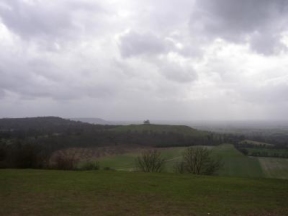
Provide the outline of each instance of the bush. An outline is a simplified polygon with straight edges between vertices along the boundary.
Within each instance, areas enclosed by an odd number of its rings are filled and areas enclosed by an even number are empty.
[[[165,164],[165,159],[162,158],[160,152],[156,150],[149,150],[142,152],[142,154],[136,158],[135,162],[136,168],[136,170],[139,170],[145,172],[159,172],[163,171]]]
[[[189,147],[183,154],[183,160],[175,165],[175,169],[174,169],[176,173],[190,173],[198,175],[212,175],[216,173],[222,166],[222,160],[218,158],[213,158],[212,155],[211,151],[205,148],[201,147]]]
[[[174,172],[180,174],[186,173],[185,172],[185,163],[182,161],[178,162],[177,161],[175,165],[174,166]]]

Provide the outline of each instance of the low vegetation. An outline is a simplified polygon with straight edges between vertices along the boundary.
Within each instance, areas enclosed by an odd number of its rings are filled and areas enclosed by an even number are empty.
[[[214,174],[221,169],[222,165],[223,165],[221,160],[222,159],[213,157],[212,152],[212,151],[204,147],[189,147],[183,152],[182,159],[181,161],[175,164],[175,169],[176,173],[189,173],[199,175],[212,175]]]
[[[147,150],[141,153],[141,155],[136,157],[135,162],[136,170],[144,172],[161,172],[164,170],[165,164],[165,159],[161,156],[161,152],[158,151],[154,149],[152,150]]]
[[[268,179],[255,179],[224,177],[185,175],[178,175],[170,173],[152,173],[132,172],[86,171],[80,172],[45,170],[7,170],[0,170],[0,215],[10,216],[17,215],[41,215],[45,216],[56,215],[139,215],[158,215],[205,216],[209,215],[220,216],[261,216],[265,215],[274,216],[286,216],[288,212],[288,204],[287,197],[288,185],[286,180]]]
[[[284,134],[269,136],[250,134],[248,138],[240,134],[222,134],[200,131],[184,126],[154,125],[147,121],[142,125],[115,126],[111,125],[92,125],[51,117],[44,118],[10,119],[0,119],[0,169],[0,181],[0,215],[187,215],[266,215],[275,216],[288,215],[288,205],[286,197],[288,173],[288,159],[283,158],[287,152],[287,140]],[[212,177],[206,175],[218,175],[218,177]],[[12,170],[6,168],[21,168]],[[34,168],[32,170],[22,168]],[[241,177],[251,177],[246,179]]]

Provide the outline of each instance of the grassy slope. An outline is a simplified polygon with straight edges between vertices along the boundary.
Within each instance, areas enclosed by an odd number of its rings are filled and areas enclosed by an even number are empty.
[[[260,145],[270,147],[275,145],[263,142],[259,142],[251,140],[243,140],[245,141],[241,141],[240,144],[248,144],[258,146]]]
[[[223,145],[216,147],[210,147],[215,154],[223,158],[224,165],[223,169],[219,173],[219,175],[229,176],[250,177],[263,177],[264,175],[261,168],[259,161],[255,158],[250,158],[245,156],[238,151],[231,145]],[[135,157],[140,154],[134,153],[136,154],[125,154],[117,156],[107,157],[100,160],[101,167],[110,167],[115,169],[126,170],[132,170],[134,167],[134,163]],[[177,160],[181,160],[182,153],[185,149],[185,147],[180,147],[176,148],[172,148],[158,149],[162,152],[162,156],[167,160],[166,167],[166,171],[171,172],[173,171],[174,164]]]
[[[0,170],[0,215],[73,215],[196,215],[231,215],[249,215],[253,216],[272,215],[283,216],[288,214],[288,206],[287,195],[288,185],[286,180],[264,179],[249,179],[225,177],[217,177],[165,174],[151,174],[107,171],[95,172],[29,170]]]
[[[250,177],[264,177],[264,173],[263,172],[260,164],[257,158],[252,158],[244,156],[244,155],[237,150],[232,145],[226,144],[228,145],[222,145],[217,147],[213,149],[214,153],[222,157],[223,159],[224,165],[223,169],[219,172],[220,175],[229,176]]]
[[[249,157],[245,156],[232,146],[234,145],[226,144],[215,147],[205,147],[212,150],[215,155],[222,157],[224,164],[223,168],[218,174],[222,176],[250,177],[258,177],[277,178],[288,179],[288,159],[263,158]],[[133,170],[135,166],[134,161],[136,156],[140,154],[140,152],[136,152],[115,156],[105,157],[100,159],[100,163],[101,167],[108,167],[119,170]],[[187,148],[185,147],[174,147],[170,148],[158,149],[162,152],[162,156],[167,160],[165,172],[173,172],[174,163],[181,159],[182,152]]]
[[[123,154],[121,155],[106,157],[102,158],[99,160],[102,167],[108,167],[119,170],[133,170],[135,167],[135,158],[139,155],[141,154],[140,150],[139,152]],[[186,147],[174,147],[172,148],[161,148],[158,150],[162,152],[162,157],[163,157],[167,160],[166,167],[166,171],[167,171],[171,172],[173,167],[176,160],[181,158],[182,152],[185,148]]]
[[[126,153],[128,154],[124,154],[115,156],[105,157],[99,160],[102,167],[108,167],[113,169],[122,170],[129,170],[133,169],[134,165],[134,161],[138,154],[136,153]]]
[[[261,153],[265,152],[270,155],[276,154],[275,153],[280,155],[285,154],[285,155],[287,154],[288,156],[288,150],[286,149],[276,149],[262,148],[256,147],[258,148],[246,148],[246,149],[249,153],[250,154],[254,153],[252,152],[257,152],[255,153],[259,152]]]
[[[266,177],[271,178],[277,178],[288,179],[288,159],[272,158],[258,158],[259,161],[262,167],[264,173]]]

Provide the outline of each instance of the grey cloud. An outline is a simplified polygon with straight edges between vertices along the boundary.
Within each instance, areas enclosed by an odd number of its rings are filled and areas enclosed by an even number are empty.
[[[85,115],[119,119],[148,118],[176,119],[199,118],[240,118],[244,117],[263,118],[270,104],[275,104],[275,110],[280,110],[288,104],[287,94],[288,90],[287,81],[281,81],[286,74],[288,52],[272,58],[266,56],[284,49],[280,41],[281,35],[287,28],[287,1],[274,0],[172,0],[168,2],[164,0],[128,1],[123,2],[111,1],[72,0],[50,1],[28,0],[2,0],[0,4],[0,115],[46,115],[51,112],[56,115],[77,116]],[[123,34],[126,29],[132,30]],[[277,77],[282,77],[274,82]]]
[[[264,34],[267,43],[264,45],[269,48],[263,48],[261,41],[259,42],[255,41],[260,39],[260,37],[256,37],[252,38],[252,48],[255,48],[259,52],[263,52],[265,54],[269,54],[274,51],[275,45],[279,44],[280,36],[281,32],[287,30],[288,2],[283,0],[244,0],[240,1],[236,0],[220,0],[216,1],[212,0],[199,0],[196,4],[195,9],[191,16],[190,22],[192,33],[202,33],[202,36],[209,38],[220,38],[237,43],[246,41],[252,34],[256,33],[262,36]]]
[[[280,104],[284,104],[288,102],[288,93],[287,95],[288,89],[288,83],[270,84],[269,83],[262,86],[247,86],[246,88],[240,89],[239,88],[239,92],[242,94],[243,99],[253,103],[259,104],[260,103],[262,104],[275,105],[279,106]]]
[[[183,65],[183,66],[176,63],[172,63],[166,62],[160,69],[161,73],[168,79],[175,82],[184,83],[188,83],[196,80],[197,78],[197,74],[195,70],[191,66]]]
[[[141,55],[146,54],[159,54],[165,52],[166,48],[165,47],[164,41],[162,40],[158,37],[150,33],[141,34],[131,31],[121,37],[120,48],[121,55],[124,57],[129,57]]]
[[[5,95],[5,91],[4,90],[0,88],[0,100],[2,97],[3,99]]]
[[[192,11],[194,0],[169,0],[169,3],[165,0],[160,0],[156,1],[152,0],[145,1],[137,1],[140,2],[137,9],[141,8],[141,13],[143,8],[145,12],[142,18],[144,22],[143,24],[149,23],[149,27],[155,28],[156,32],[160,30],[167,31],[168,29],[173,30],[177,29],[182,26],[186,26],[189,19],[189,15]]]
[[[0,16],[4,24],[11,30],[15,33],[26,39],[41,37],[47,38],[60,38],[64,36],[69,37],[74,37],[77,31],[79,35],[79,30],[75,21],[75,15],[77,11],[85,10],[85,12],[97,13],[103,12],[100,7],[95,4],[83,2],[79,4],[79,1],[65,1],[57,2],[51,1],[47,2],[33,1],[31,4],[21,0],[6,0],[5,3],[8,7],[0,7]]]
[[[15,93],[26,99],[47,98],[51,98],[58,101],[61,100],[73,100],[88,96],[94,98],[101,98],[110,97],[117,91],[117,87],[113,86],[108,83],[94,82],[96,83],[91,84],[80,82],[81,77],[81,73],[76,71],[79,69],[74,69],[74,76],[63,76],[61,69],[56,67],[53,63],[41,60],[33,60],[29,63],[24,58],[22,63],[20,59],[15,65],[13,62],[6,61],[0,69],[0,89]]]
[[[275,35],[272,33],[268,33],[264,32],[260,34],[259,32],[252,34],[250,41],[250,47],[257,52],[265,55],[269,55],[273,53],[277,53],[283,50],[287,51],[287,47],[283,44],[280,42],[279,35]]]

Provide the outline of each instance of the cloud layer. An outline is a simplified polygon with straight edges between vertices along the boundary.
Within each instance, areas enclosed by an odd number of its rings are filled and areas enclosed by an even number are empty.
[[[140,120],[144,119],[175,120],[203,119],[207,120],[252,119],[288,119],[282,112],[288,107],[288,57],[287,53],[288,39],[288,3],[283,0],[217,0],[201,0],[138,1],[126,0],[119,2],[111,0],[106,1],[54,0],[47,2],[40,0],[5,0],[0,3],[0,117],[47,115],[54,115],[66,117],[100,117],[113,120]]]

